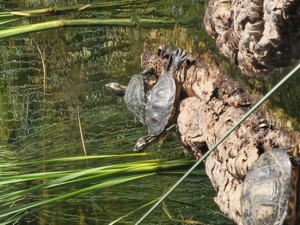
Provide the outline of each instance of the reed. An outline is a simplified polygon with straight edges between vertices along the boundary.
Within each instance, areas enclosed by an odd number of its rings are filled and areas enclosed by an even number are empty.
[[[20,35],[54,29],[70,27],[76,27],[99,26],[109,26],[132,27],[136,27],[136,26],[144,28],[162,28],[160,27],[168,28],[172,28],[177,24],[185,26],[193,26],[195,19],[191,18],[192,19],[174,20],[150,19],[138,18],[132,19],[134,18],[112,18],[114,19],[106,18],[101,19],[64,19],[46,22],[27,25],[18,26],[5,29],[0,31],[0,39],[8,38]]]
[[[15,20],[24,17],[39,17],[50,16],[61,15],[81,11],[79,12],[86,11],[111,11],[117,9],[131,9],[133,5],[136,7],[140,6],[138,5],[146,4],[151,2],[155,2],[156,1],[143,0],[138,2],[131,0],[125,0],[121,1],[118,1],[106,2],[84,5],[74,5],[62,7],[54,7],[32,10],[17,11],[7,12],[1,12],[0,15],[0,20],[4,21]]]
[[[1,192],[0,199],[0,224],[8,224],[21,218],[25,215],[32,212],[45,205],[51,204],[80,196],[86,195],[99,190],[121,184],[127,182],[152,176],[162,171],[172,171],[172,170],[193,165],[192,161],[187,159],[172,160],[168,161],[168,160],[163,161],[158,159],[152,159],[150,160],[143,160],[105,166],[75,171],[77,170],[71,170],[55,172],[48,172],[24,174],[2,177],[0,179]],[[44,199],[25,204],[21,204],[27,196],[38,191],[51,190],[55,191],[62,188],[71,187],[83,187],[70,192],[69,190],[64,194],[59,194],[58,196]],[[72,157],[53,160],[58,162],[62,160],[72,161],[85,160],[90,157],[81,156],[83,157]],[[12,185],[16,185],[19,187],[25,187],[27,182],[36,183],[41,183],[28,188],[22,189],[18,189],[14,191],[11,190]],[[7,164],[6,167],[23,166],[27,164]],[[123,156],[119,154],[119,158],[131,156],[136,156],[136,154],[126,154]],[[34,163],[38,164],[42,164],[46,162],[41,160]],[[100,156],[102,157],[117,157],[113,155]],[[29,165],[34,162],[27,162]],[[14,207],[7,208],[7,206],[12,206]]]

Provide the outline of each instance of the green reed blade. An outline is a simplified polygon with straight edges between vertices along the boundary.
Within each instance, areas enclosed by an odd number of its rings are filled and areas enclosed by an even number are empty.
[[[49,204],[58,202],[69,199],[75,197],[85,195],[90,193],[94,191],[109,187],[120,184],[126,182],[142,178],[156,174],[157,173],[150,173],[148,174],[141,175],[135,176],[129,176],[127,177],[114,179],[103,182],[99,184],[94,185],[63,195],[49,199],[36,202],[32,203],[25,204],[7,209],[3,210],[0,210],[0,218],[2,218],[18,213],[35,208],[36,207],[42,206],[46,204]]]
[[[124,215],[121,217],[117,219],[110,223],[108,224],[111,225],[112,225],[127,217],[143,208],[153,204],[159,200],[159,198],[158,198],[156,199],[155,199],[147,203],[136,209],[125,215]]]
[[[146,28],[151,28],[162,27],[169,28],[173,27],[177,24],[189,26],[193,23],[194,19],[183,19],[178,21],[170,20],[151,19],[133,18],[135,19],[129,18],[122,18],[120,19],[117,18],[113,19],[81,19],[59,20],[53,21],[21,26],[5,29],[0,31],[0,39],[7,38],[19,35],[48,30],[50,29],[54,29],[66,27],[97,26],[112,26],[133,27],[138,26]]]

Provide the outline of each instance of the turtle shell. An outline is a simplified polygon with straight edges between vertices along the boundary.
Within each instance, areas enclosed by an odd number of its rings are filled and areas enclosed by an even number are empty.
[[[241,201],[242,217],[243,225],[268,225],[273,224],[279,225],[291,219],[291,215],[294,213],[296,197],[295,196],[295,181],[297,178],[293,176],[292,168],[293,168],[289,157],[286,152],[280,149],[273,149],[273,150],[263,153],[259,158],[252,166],[248,172],[244,181],[242,192]]]
[[[158,135],[164,130],[166,126],[173,117],[175,97],[176,97],[176,85],[173,77],[170,72],[165,72],[158,80],[156,84],[153,87],[150,94],[147,96],[146,111],[145,116],[146,114],[146,124],[148,128],[148,135]]]
[[[145,117],[146,102],[145,95],[144,84],[144,80],[142,76],[140,75],[134,75],[129,82],[127,86],[126,91],[124,97],[124,101],[127,107],[134,115],[141,122],[145,125],[146,124]]]

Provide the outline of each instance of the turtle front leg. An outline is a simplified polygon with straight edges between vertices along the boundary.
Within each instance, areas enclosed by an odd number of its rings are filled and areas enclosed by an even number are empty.
[[[174,78],[176,74],[176,73],[182,64],[185,60],[187,56],[187,52],[184,50],[180,48],[177,48],[173,54],[172,69],[172,74]]]
[[[139,138],[134,147],[134,152],[141,152],[143,151],[150,145],[154,142],[161,138],[164,139],[165,139],[170,131],[173,131],[177,129],[178,127],[178,125],[177,124],[173,124],[168,127],[167,127],[165,131],[164,131],[159,135],[150,135],[144,136],[140,138]]]

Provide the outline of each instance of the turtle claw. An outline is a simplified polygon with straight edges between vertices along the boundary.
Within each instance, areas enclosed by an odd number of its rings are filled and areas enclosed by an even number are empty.
[[[187,52],[184,50],[180,48],[177,48],[173,54],[173,58],[172,69],[173,76],[174,76],[176,72],[180,67],[185,60],[187,56]]]

